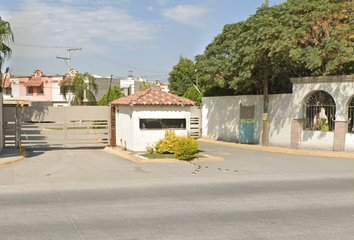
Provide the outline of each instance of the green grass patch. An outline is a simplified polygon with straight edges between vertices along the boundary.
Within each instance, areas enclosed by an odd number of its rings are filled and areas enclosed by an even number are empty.
[[[167,154],[151,153],[153,154],[149,153],[145,153],[147,154],[142,154],[140,155],[149,159],[175,159],[174,154]],[[208,158],[208,157],[203,155],[197,154],[196,153],[192,159],[195,158]]]
[[[67,130],[85,130],[88,128],[86,127],[68,127]],[[48,130],[63,130],[63,128],[45,128]],[[89,127],[89,129],[97,129],[99,128],[93,127]]]

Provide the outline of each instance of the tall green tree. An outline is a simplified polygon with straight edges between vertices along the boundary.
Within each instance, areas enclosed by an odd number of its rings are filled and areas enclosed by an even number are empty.
[[[73,96],[72,97],[72,104],[75,105],[83,105],[84,100],[87,99],[89,105],[95,105],[97,104],[95,96],[97,94],[98,90],[98,86],[95,82],[95,78],[87,72],[83,74],[79,73],[76,73],[75,78],[71,81],[70,82],[70,86],[68,80],[64,80],[60,88],[61,88],[61,92],[66,100],[67,100],[68,94],[70,91]]]
[[[201,95],[193,85],[192,87],[185,92],[183,96],[183,97],[191,100],[195,102],[196,102],[197,106],[201,106],[200,105],[202,101],[202,97]]]
[[[282,4],[267,8],[263,7],[245,21],[233,24],[225,25],[223,30],[206,49],[204,54],[196,57],[199,72],[203,87],[206,91],[206,95],[212,95],[214,89],[234,90],[234,94],[262,94],[264,78],[269,79],[269,93],[278,93],[291,92],[291,86],[289,78],[295,77],[352,74],[354,65],[354,56],[353,52],[354,42],[354,3],[350,0],[289,0]]]
[[[107,92],[98,103],[97,105],[100,106],[106,106],[108,101],[108,103],[109,103],[115,100],[120,98],[125,97],[124,92],[123,94],[117,86],[114,86],[113,88],[108,91]],[[108,100],[108,96],[109,94],[109,98]]]
[[[9,22],[2,20],[1,16],[0,19],[0,74],[1,76],[3,75],[1,70],[4,63],[5,59],[11,56],[12,52],[11,47],[10,49],[9,44],[14,42],[14,35],[11,29],[10,24]],[[0,88],[0,91],[2,91],[1,86],[3,85],[1,84]],[[2,83],[2,78],[1,78],[1,82]]]
[[[179,96],[183,96],[186,91],[191,87],[193,87],[192,81],[195,85],[196,79],[196,67],[193,61],[189,59],[185,58],[181,56],[178,64],[173,67],[173,70],[168,74],[170,75],[169,80],[170,85],[169,86],[170,92]]]

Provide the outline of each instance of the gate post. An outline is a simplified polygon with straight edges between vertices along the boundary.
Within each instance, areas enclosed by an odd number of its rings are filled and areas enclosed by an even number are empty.
[[[305,120],[303,119],[293,119],[291,123],[291,129],[290,144],[290,148],[293,149],[300,149],[301,145],[301,139],[302,131],[304,127]]]
[[[348,121],[337,121],[335,120],[334,139],[333,147],[333,151],[344,151],[345,149],[345,140],[346,134],[348,131]]]
[[[19,148],[19,143],[21,139],[21,130],[20,125],[19,110],[19,106],[17,103],[15,111],[15,147],[18,148]]]

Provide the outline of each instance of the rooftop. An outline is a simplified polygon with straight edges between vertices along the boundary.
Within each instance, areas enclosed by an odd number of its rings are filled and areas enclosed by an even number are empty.
[[[195,102],[185,98],[175,95],[171,93],[162,92],[159,88],[152,88],[133,94],[126,97],[117,99],[111,102],[112,105],[126,105],[135,106],[139,105],[162,106],[195,106],[196,104]]]

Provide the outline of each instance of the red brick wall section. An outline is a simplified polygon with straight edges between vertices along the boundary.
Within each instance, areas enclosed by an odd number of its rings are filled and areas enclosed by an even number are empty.
[[[113,105],[111,105],[111,145],[112,147],[116,147],[116,123],[115,106]]]

